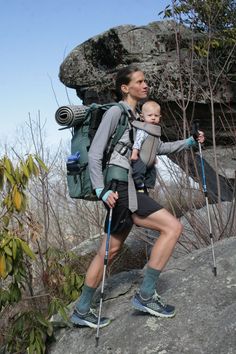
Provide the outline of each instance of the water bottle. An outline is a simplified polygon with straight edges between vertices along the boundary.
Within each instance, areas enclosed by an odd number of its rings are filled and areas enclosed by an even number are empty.
[[[71,172],[75,172],[80,170],[80,165],[79,160],[80,156],[80,152],[76,152],[75,154],[72,154],[68,156],[66,164],[67,164],[67,170]]]

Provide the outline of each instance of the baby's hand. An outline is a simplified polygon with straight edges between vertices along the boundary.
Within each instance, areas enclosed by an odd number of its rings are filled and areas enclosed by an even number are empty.
[[[132,152],[130,159],[131,160],[138,160],[139,156],[139,151],[137,149],[133,149]]]

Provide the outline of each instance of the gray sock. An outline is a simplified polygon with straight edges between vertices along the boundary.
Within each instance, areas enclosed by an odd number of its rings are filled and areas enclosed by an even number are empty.
[[[84,284],[81,295],[78,301],[75,306],[79,313],[84,314],[86,314],[89,310],[91,305],[92,299],[96,290],[96,288],[94,288],[90,287],[85,284]]]
[[[156,288],[157,282],[158,279],[161,272],[160,270],[152,269],[154,268],[147,267],[143,280],[143,281],[140,287],[140,294],[143,299],[148,299],[153,295]]]

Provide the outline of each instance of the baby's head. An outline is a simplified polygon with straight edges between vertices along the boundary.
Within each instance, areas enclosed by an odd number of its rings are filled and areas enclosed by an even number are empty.
[[[159,104],[156,102],[151,100],[146,102],[142,105],[141,119],[145,122],[153,124],[157,124],[160,122],[161,114],[161,108]]]

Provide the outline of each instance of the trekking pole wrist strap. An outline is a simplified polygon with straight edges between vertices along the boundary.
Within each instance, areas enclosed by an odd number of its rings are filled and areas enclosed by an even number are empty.
[[[95,192],[99,200],[103,200],[105,202],[110,194],[111,193],[116,191],[116,187],[117,187],[118,180],[116,180],[112,179],[105,188],[99,188],[95,189]]]
[[[103,200],[105,202],[109,195],[112,191],[110,187],[110,185],[108,185],[104,188],[99,188],[95,189],[95,194],[96,192],[97,197],[99,200]]]
[[[103,190],[103,188],[96,188],[95,191],[96,195],[98,199],[101,199],[100,196]]]

